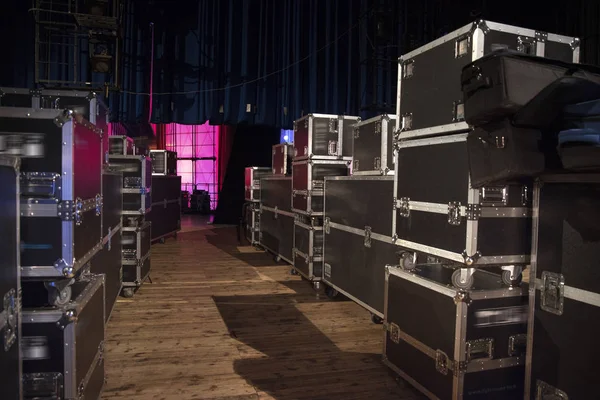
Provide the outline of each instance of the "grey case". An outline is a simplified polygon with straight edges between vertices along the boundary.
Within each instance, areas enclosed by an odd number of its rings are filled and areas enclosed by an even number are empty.
[[[394,170],[394,154],[393,143],[397,117],[394,115],[385,114],[357,123],[354,127],[353,139],[354,143],[353,165],[352,172],[353,175],[382,175],[393,174]]]

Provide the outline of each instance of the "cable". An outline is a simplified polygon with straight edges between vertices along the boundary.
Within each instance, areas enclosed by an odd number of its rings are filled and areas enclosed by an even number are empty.
[[[241,87],[245,85],[255,83],[267,78],[281,73],[307,60],[321,52],[337,42],[361,24],[361,20],[370,13],[365,13],[359,17],[358,21],[335,39],[308,55],[279,70],[274,71],[249,81],[238,84],[223,87],[219,88],[191,91],[152,93],[152,96],[175,95],[200,94],[201,93],[218,92]],[[137,92],[122,90],[121,93],[135,95],[150,96],[150,93]]]

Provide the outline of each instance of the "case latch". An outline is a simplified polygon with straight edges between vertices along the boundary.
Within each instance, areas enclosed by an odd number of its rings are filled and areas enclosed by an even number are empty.
[[[325,217],[324,219],[323,228],[325,233],[328,234],[330,233],[330,217]]]
[[[353,163],[353,170],[355,171],[359,171],[359,160],[354,160]]]
[[[531,189],[529,186],[525,185],[522,188],[521,198],[521,202],[523,206],[527,206],[531,205]]]
[[[454,225],[456,226],[461,224],[461,203],[459,202],[450,202],[448,206],[448,222],[450,225]]]
[[[397,206],[399,213],[400,217],[408,218],[410,215],[410,199],[407,197],[403,197],[399,199],[399,203]]]
[[[325,278],[330,279],[331,279],[331,265],[327,263],[324,263],[323,266],[323,274]]]
[[[338,154],[338,142],[333,140],[330,140],[328,144],[328,155],[333,156],[337,156]]]
[[[402,78],[405,79],[412,77],[414,74],[414,60],[408,60],[403,63],[402,68]]]
[[[534,38],[523,36],[518,36],[517,41],[517,51],[530,55],[536,55],[536,42]]]
[[[389,324],[389,337],[392,342],[396,344],[399,344],[400,340],[400,329],[398,325],[394,323],[390,323],[392,324]]]
[[[338,133],[338,120],[337,118],[333,119],[334,118],[330,119],[329,120],[329,133]]]
[[[513,357],[520,356],[526,353],[527,335],[525,334],[514,335],[509,337],[508,354]]]
[[[3,342],[4,340],[4,350],[8,351],[16,341],[17,316],[18,308],[16,293],[16,289],[11,289],[3,296],[3,310],[0,314],[0,329],[4,328]]]
[[[368,248],[372,247],[371,246],[371,238],[372,228],[369,226],[365,226],[364,235],[364,246]]]
[[[381,170],[381,158],[379,157],[375,157],[374,160],[374,170],[379,171],[377,170]]]
[[[353,131],[353,135],[354,139],[358,139],[360,136],[360,131],[358,127],[354,127]]]
[[[568,400],[569,398],[567,394],[563,391],[556,388],[540,380],[537,380],[536,391],[536,395],[535,400]]]
[[[542,272],[540,294],[541,302],[540,306],[542,310],[549,312],[556,315],[563,315],[564,299],[564,275],[545,271]]]
[[[460,58],[470,54],[470,33],[469,35],[465,35],[457,38],[455,44],[455,58]]]
[[[494,356],[494,338],[486,338],[484,339],[480,339],[468,341],[466,343],[466,361],[469,362],[473,360],[492,360]]]
[[[506,206],[508,203],[508,186],[501,187],[484,187],[480,189],[480,202],[481,206],[492,206],[490,207]]]
[[[464,112],[464,104],[460,101],[454,101],[453,104],[453,122],[455,122],[464,121],[465,117]]]
[[[436,369],[439,372],[444,375],[447,375],[450,367],[450,361],[448,357],[443,351],[439,350],[437,350],[435,355],[435,359]]]

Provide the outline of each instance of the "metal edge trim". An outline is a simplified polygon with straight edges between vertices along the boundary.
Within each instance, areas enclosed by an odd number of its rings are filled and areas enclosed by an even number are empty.
[[[419,251],[444,258],[448,260],[454,261],[458,263],[464,263],[464,258],[462,254],[452,252],[413,242],[408,241],[403,239],[397,238],[394,243],[398,246],[410,250]]]
[[[468,133],[457,133],[449,135],[436,137],[426,138],[417,139],[408,141],[400,141],[398,144],[398,148],[401,149],[411,147],[429,146],[434,145],[453,143],[462,142],[467,140]]]
[[[76,322],[66,325],[63,331],[63,354],[64,378],[63,387],[65,398],[77,398],[76,365],[76,339],[75,326]]]
[[[64,109],[42,109],[22,107],[0,107],[0,118],[22,118],[45,119],[53,119],[59,116],[63,115]]]
[[[359,171],[353,172],[353,176],[393,176],[395,171],[391,170],[390,169],[387,173],[379,170],[368,170],[364,171]]]
[[[516,357],[511,357],[498,359],[486,360],[484,361],[474,360],[468,363],[465,373],[474,373],[478,372],[504,368],[508,368],[516,366],[523,365],[524,361],[524,356],[518,356]]]
[[[436,292],[449,297],[453,298],[456,296],[457,290],[449,288],[449,287],[424,278],[420,277],[413,273],[402,270],[400,267],[392,266],[388,268],[389,274],[397,276],[399,278],[429,289]]]
[[[88,384],[96,369],[101,361],[102,357],[103,357],[102,350],[99,348],[96,353],[96,354],[93,359],[89,369],[86,374],[83,378],[81,382],[77,383],[77,389],[81,388],[86,389]],[[105,342],[103,341],[100,343],[102,344]]]
[[[390,181],[394,179],[393,174],[384,175],[378,174],[380,176],[370,175],[360,175],[354,174],[351,176],[335,176],[325,177],[325,182],[330,181],[352,181],[357,180],[355,181],[376,180],[390,180]]]
[[[455,39],[460,36],[466,34],[472,30],[473,23],[466,25],[437,39],[432,41],[427,44],[416,49],[401,56],[401,60],[404,61],[414,57],[420,54],[430,50],[440,45]]]
[[[494,22],[485,20],[485,23],[490,30],[494,31],[505,32],[517,35],[522,35],[527,36],[531,38],[535,38],[536,31],[532,29],[527,28],[523,28],[511,25]]]
[[[85,307],[101,286],[104,286],[105,283],[103,275],[93,275],[84,289],[74,300],[76,304],[75,309],[76,313],[80,313]]]
[[[459,122],[438,126],[423,128],[413,130],[399,131],[398,139],[402,141],[409,139],[418,138],[428,138],[432,139],[438,137],[435,135],[443,135],[447,136],[455,134],[464,132],[468,132],[471,128],[466,122]]]
[[[350,299],[354,302],[373,314],[377,315],[378,317],[383,318],[385,314],[376,310],[371,306],[368,305],[354,296],[350,294],[324,278],[323,277],[322,281],[342,294]]]
[[[360,229],[341,224],[329,221],[329,227],[335,229],[360,236],[364,236],[365,229],[361,230]],[[386,235],[371,232],[371,238],[381,242],[392,244],[393,240],[392,238]]]
[[[479,300],[499,298],[516,297],[523,297],[527,295],[527,291],[522,287],[508,287],[504,288],[491,290],[480,290],[470,291],[469,297],[473,300]]]

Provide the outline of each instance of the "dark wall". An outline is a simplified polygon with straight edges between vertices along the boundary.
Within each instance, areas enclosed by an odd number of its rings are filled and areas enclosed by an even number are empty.
[[[214,224],[238,224],[244,202],[245,167],[254,166],[271,167],[272,145],[279,143],[281,130],[275,128],[255,125],[238,125],[235,130],[231,152],[216,211],[215,210]]]

